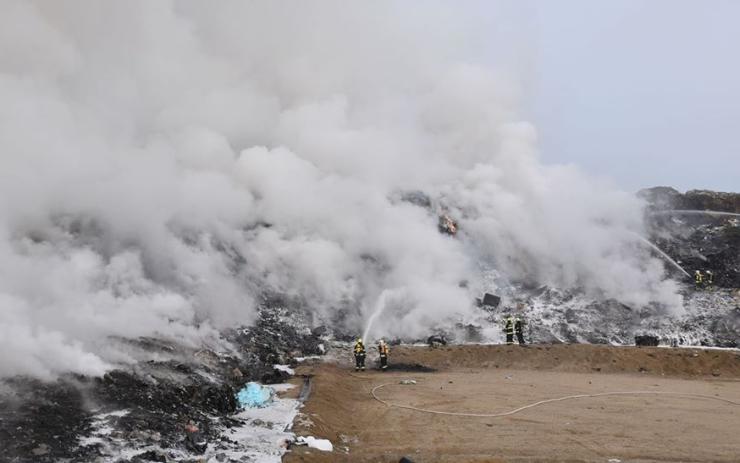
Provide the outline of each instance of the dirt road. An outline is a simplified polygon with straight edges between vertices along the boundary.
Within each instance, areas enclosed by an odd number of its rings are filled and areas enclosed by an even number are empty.
[[[524,349],[514,346],[464,346],[436,349],[403,347],[393,351],[391,361],[408,365],[412,371],[368,372],[356,375],[345,361],[303,367],[302,374],[314,374],[312,394],[293,427],[298,434],[329,438],[336,448],[332,454],[295,447],[285,457],[284,462],[398,462],[403,455],[418,463],[441,462],[558,461],[613,462],[740,462],[740,356],[737,352],[654,348],[621,348],[601,346],[572,345],[568,346],[535,346]],[[385,384],[375,392],[379,398],[390,403],[438,411],[483,414],[504,412],[542,400],[574,395],[622,391],[647,391],[703,395],[707,398],[668,394],[592,397],[543,404],[505,417],[454,416],[426,413],[386,405],[371,397],[372,388]],[[437,369],[423,374],[415,364]],[[406,378],[418,381],[412,385],[398,384]],[[735,401],[736,406],[710,397]]]

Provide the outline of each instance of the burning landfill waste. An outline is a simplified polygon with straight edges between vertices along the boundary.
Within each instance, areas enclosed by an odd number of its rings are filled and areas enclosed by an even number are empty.
[[[4,353],[0,358],[0,461],[280,461],[276,441],[332,450],[332,442],[290,432],[301,402],[282,389],[302,360],[326,354],[334,343],[356,359],[356,369],[394,368],[395,342],[424,342],[439,347],[461,342],[572,342],[631,345],[638,335],[665,343],[736,347],[740,341],[740,309],[731,289],[740,286],[738,195],[647,189],[640,197],[609,187],[577,170],[546,167],[538,158],[536,129],[523,118],[516,79],[462,50],[491,25],[474,14],[439,3],[424,11],[407,4],[291,4],[289,15],[281,2],[207,4],[203,2],[63,3],[10,0],[0,16],[0,330]]]
[[[443,214],[439,219],[439,223],[438,227],[440,232],[448,234],[453,236],[457,234],[458,228],[458,224],[447,215]]]

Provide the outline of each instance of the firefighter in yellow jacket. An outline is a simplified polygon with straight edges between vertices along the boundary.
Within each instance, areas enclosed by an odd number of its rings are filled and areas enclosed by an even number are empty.
[[[514,343],[514,339],[516,320],[512,315],[508,314],[504,318],[504,331],[506,335],[506,344],[510,345]]]
[[[380,360],[380,366],[381,370],[385,371],[388,367],[388,363],[389,347],[382,338],[378,345],[378,349]]]
[[[504,332],[506,336],[506,344],[510,345],[514,343],[514,337],[516,334],[517,341],[520,346],[525,346],[525,341],[523,337],[524,320],[518,315],[507,314],[504,318],[503,322],[504,328]]]
[[[695,285],[696,289],[700,289],[703,287],[704,279],[702,273],[698,270],[696,270],[694,275]]]
[[[364,344],[361,338],[358,338],[355,344],[353,349],[355,360],[355,367],[356,371],[365,370],[365,363],[366,353],[365,349]]]

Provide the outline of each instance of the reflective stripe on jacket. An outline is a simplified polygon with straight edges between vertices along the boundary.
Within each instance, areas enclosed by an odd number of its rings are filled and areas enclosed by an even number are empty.
[[[514,332],[515,326],[514,328],[515,323],[514,318],[510,316],[509,316],[504,319],[504,323],[505,331],[508,334],[513,334]]]

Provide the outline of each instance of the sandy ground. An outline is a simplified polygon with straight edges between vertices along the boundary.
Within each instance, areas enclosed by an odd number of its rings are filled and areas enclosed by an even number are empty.
[[[431,373],[401,371],[353,373],[348,357],[336,362],[303,367],[298,373],[313,375],[312,395],[293,425],[298,434],[329,438],[336,448],[331,454],[294,446],[284,458],[284,462],[398,462],[403,455],[415,462],[581,461],[592,462],[740,462],[740,406],[710,399],[665,395],[614,396],[580,399],[544,404],[507,417],[470,417],[430,414],[383,405],[369,394],[376,385],[388,384],[377,390],[378,397],[391,403],[449,412],[498,413],[542,400],[572,395],[622,391],[677,392],[722,397],[740,403],[740,353],[731,351],[565,345],[521,348],[517,346],[463,346],[438,349],[404,347],[393,350],[391,360],[397,364],[420,364],[438,369]],[[416,385],[399,385],[403,379],[416,379]]]

